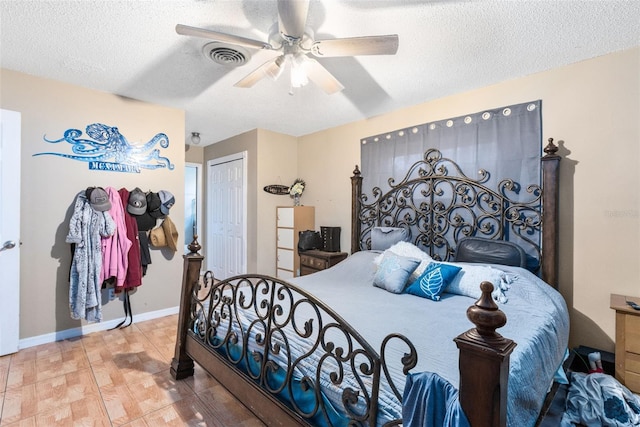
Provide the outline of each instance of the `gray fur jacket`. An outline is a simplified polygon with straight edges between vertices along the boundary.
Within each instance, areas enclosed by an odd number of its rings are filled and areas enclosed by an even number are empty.
[[[101,271],[102,265],[101,238],[113,235],[115,228],[115,223],[108,212],[96,212],[91,206],[85,195],[85,191],[81,191],[77,196],[73,213],[69,225],[69,232],[66,238],[66,243],[76,243],[71,268],[69,298],[71,317],[75,319],[85,319],[91,322],[100,322],[102,318],[101,305]]]

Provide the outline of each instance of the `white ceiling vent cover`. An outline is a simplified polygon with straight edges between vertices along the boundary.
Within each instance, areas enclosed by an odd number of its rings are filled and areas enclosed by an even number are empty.
[[[203,46],[203,52],[204,56],[221,65],[236,67],[244,65],[250,60],[251,56],[247,50],[239,46],[220,42],[210,42]]]

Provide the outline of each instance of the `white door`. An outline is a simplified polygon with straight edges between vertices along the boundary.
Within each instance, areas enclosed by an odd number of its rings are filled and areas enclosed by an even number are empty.
[[[241,154],[214,160],[209,162],[208,197],[208,235],[206,244],[207,250],[207,266],[213,273],[215,278],[223,279],[240,274],[246,273],[246,201],[246,176],[244,164],[246,158],[243,152]]]
[[[19,329],[19,293],[20,245],[20,147],[21,141],[20,132],[21,120],[20,113],[2,109],[0,113],[0,257],[0,270],[2,278],[0,284],[0,356],[18,351]]]

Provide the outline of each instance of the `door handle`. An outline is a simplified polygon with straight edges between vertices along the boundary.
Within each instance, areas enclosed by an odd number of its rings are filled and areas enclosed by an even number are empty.
[[[0,249],[0,252],[5,250],[12,249],[16,246],[16,243],[13,241],[6,241],[2,246]]]

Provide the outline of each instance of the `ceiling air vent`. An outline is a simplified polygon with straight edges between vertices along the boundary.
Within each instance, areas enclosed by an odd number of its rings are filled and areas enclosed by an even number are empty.
[[[235,67],[244,65],[250,60],[251,56],[248,51],[239,46],[218,42],[211,42],[203,46],[203,54],[208,58],[217,63],[222,65]]]

